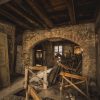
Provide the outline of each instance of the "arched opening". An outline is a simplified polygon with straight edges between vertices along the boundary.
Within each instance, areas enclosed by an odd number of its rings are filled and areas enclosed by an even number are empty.
[[[50,38],[45,40],[44,40],[35,45],[32,49],[32,65],[35,66],[39,66],[44,65],[50,67],[48,68],[55,66],[55,56],[58,54],[62,55],[61,56],[61,63],[72,68],[74,68],[78,70],[80,71],[78,72],[82,72],[82,52],[83,52],[81,47],[79,47],[81,46],[69,40],[61,38]]]

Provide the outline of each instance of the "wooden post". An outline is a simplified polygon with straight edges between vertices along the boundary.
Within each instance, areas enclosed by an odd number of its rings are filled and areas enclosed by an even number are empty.
[[[48,67],[44,66],[44,74],[43,81],[44,79],[43,85],[43,89],[47,89],[48,84],[47,77],[47,68]]]
[[[28,89],[28,83],[29,81],[28,77],[29,79],[29,74],[28,67],[26,67],[25,70],[25,83],[26,95],[26,100],[29,100]]]

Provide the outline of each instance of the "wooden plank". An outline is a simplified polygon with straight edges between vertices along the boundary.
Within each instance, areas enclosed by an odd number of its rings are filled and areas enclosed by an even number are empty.
[[[87,80],[87,77],[80,76],[78,75],[72,74],[65,72],[61,72],[60,75],[63,76],[76,79],[83,80]]]
[[[41,80],[44,76],[44,73],[46,72],[47,74],[51,72],[50,71],[53,69],[51,68],[47,70],[46,71],[44,71],[46,70],[37,72],[37,75],[34,75],[36,74],[32,72],[30,73],[33,73],[33,75],[31,79],[30,78],[30,82],[37,81]],[[43,81],[42,80],[42,82],[43,82]]]
[[[34,91],[34,87],[33,89],[30,85],[28,85],[28,89],[29,93],[32,97],[34,100],[42,100],[37,94],[35,90]]]
[[[46,70],[44,69],[48,67],[44,66],[35,66],[31,67],[30,65],[29,69],[34,70],[41,71],[42,70]]]
[[[70,67],[68,66],[66,66],[58,62],[57,64],[65,69],[70,69]]]
[[[80,81],[73,84],[75,84],[76,85],[84,83],[86,81]],[[72,86],[71,83],[70,85],[66,85],[64,86],[65,88],[68,87]]]
[[[31,6],[32,10],[36,12],[37,13],[39,17],[41,17],[42,20],[46,23],[48,27],[52,28],[53,27],[53,23],[51,22],[47,16],[43,10],[42,12],[42,8],[34,1],[36,0],[26,0],[29,5]]]

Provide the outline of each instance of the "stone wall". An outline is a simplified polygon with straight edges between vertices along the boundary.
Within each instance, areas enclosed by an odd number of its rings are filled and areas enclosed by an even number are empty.
[[[23,36],[23,66],[32,65],[32,49],[35,45],[44,40],[51,38],[61,38],[69,40],[76,43],[76,44],[80,45],[83,49],[83,63],[82,74],[86,76],[88,76],[94,78],[95,78],[96,70],[96,63],[95,46],[95,35],[94,24],[92,23],[88,23],[90,24],[83,24],[72,26],[65,27],[61,28],[56,28],[49,30],[42,30],[36,31],[30,32],[32,31],[26,31]]]
[[[0,32],[5,33],[3,34],[7,34],[8,44],[9,60],[10,73],[12,74],[14,71],[13,72],[14,67],[14,50],[15,36],[15,26],[13,26],[13,25],[8,23],[4,23],[0,22]]]

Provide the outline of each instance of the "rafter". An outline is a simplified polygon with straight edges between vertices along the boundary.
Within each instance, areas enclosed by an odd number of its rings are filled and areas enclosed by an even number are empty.
[[[76,24],[76,18],[74,6],[73,0],[64,0],[67,6],[70,18],[71,22],[71,24]]]
[[[13,20],[13,22],[14,22],[20,26],[28,29],[33,29],[27,25],[24,23],[23,23],[14,16],[12,15],[8,12],[4,10],[0,9],[0,14],[4,16],[10,20],[14,19]]]
[[[27,20],[27,21],[36,26],[41,26],[36,22],[34,21],[26,15],[24,14],[26,13],[21,12],[17,9],[11,5],[10,4],[6,4],[6,7],[10,8],[10,9],[18,14]]]
[[[32,10],[36,12],[37,13],[40,18],[41,16],[41,18],[46,24],[49,28],[52,28],[53,27],[53,23],[51,22],[47,16],[42,10],[43,9],[39,7],[41,6],[37,6],[39,5],[33,0],[26,0],[29,5],[31,6]]]
[[[8,2],[12,0],[0,0],[0,5]]]
[[[24,5],[21,5],[19,1],[20,0],[14,1],[14,4],[18,5],[16,6],[20,8],[25,12],[26,12],[26,14],[33,18],[35,22],[36,22],[42,26],[42,27],[47,28],[47,25],[45,24],[44,23],[42,20],[37,17],[34,13],[30,13],[30,12],[26,7],[25,9]]]

